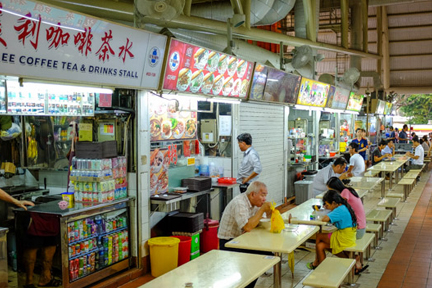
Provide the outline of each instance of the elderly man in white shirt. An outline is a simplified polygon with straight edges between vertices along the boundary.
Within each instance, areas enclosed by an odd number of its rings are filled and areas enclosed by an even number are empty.
[[[266,197],[268,193],[266,185],[264,183],[257,181],[253,181],[248,187],[246,192],[237,196],[229,202],[224,211],[220,223],[218,232],[219,244],[220,250],[224,250],[256,254],[273,255],[262,251],[247,250],[237,249],[225,247],[225,244],[234,238],[239,236],[244,233],[249,232],[258,225],[265,212],[267,218],[271,217],[271,203],[266,201]],[[256,280],[246,287],[250,288],[255,286]]]

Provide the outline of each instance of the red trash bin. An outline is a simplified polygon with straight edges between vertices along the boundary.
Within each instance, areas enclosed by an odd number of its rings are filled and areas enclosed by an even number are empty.
[[[172,237],[180,239],[180,241],[178,251],[178,266],[180,266],[190,261],[191,245],[192,238],[188,236],[170,236]]]
[[[219,241],[217,235],[218,228],[220,223],[216,220],[209,219],[205,219],[204,222],[204,227],[201,234],[201,238],[200,247],[201,253],[205,253],[215,249],[219,249]]]

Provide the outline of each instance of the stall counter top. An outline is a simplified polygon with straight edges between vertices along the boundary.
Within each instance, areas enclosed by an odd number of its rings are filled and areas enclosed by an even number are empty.
[[[47,214],[57,215],[60,217],[65,217],[86,211],[102,208],[127,202],[135,198],[126,198],[115,200],[110,202],[102,203],[86,202],[80,203],[74,202],[74,206],[71,208],[61,209],[58,204],[62,200],[53,201],[32,206],[28,206],[27,209],[28,212],[33,212]],[[26,211],[22,208],[18,208],[13,211],[21,212]]]
[[[4,235],[2,234],[7,233],[9,229],[4,227],[0,227],[0,235]]]

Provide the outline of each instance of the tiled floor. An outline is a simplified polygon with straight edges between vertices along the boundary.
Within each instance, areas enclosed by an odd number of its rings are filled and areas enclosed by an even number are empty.
[[[422,174],[421,180],[416,186],[406,202],[399,203],[397,207],[397,216],[399,220],[395,221],[397,226],[391,226],[392,232],[385,235],[388,241],[382,241],[378,244],[384,249],[380,250],[372,250],[372,256],[376,262],[369,262],[369,269],[356,278],[356,283],[363,288],[393,288],[408,287],[412,288],[427,287],[432,287],[432,266],[430,264],[432,257],[432,180],[429,172]],[[286,259],[286,254],[283,258],[282,271],[282,288],[297,288],[308,287],[301,284],[303,280],[311,271],[305,267],[306,263],[313,261],[316,253],[303,250],[295,250],[295,269],[294,278],[292,278]],[[364,198],[365,213],[375,208],[380,199],[380,186]],[[261,276],[257,283],[256,288],[273,288],[273,271],[269,270],[266,275]],[[150,275],[146,275],[124,285],[119,288],[130,288],[137,287],[153,279]],[[398,185],[394,185],[393,192],[402,192],[403,188]],[[431,276],[429,282],[429,272]]]

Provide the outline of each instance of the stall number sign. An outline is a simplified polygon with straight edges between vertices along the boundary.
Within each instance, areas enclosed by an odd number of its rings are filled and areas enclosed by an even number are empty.
[[[161,68],[166,42],[166,36],[154,34],[145,31],[122,26],[103,21],[93,17],[55,8],[45,4],[30,1],[0,0],[0,48],[1,70],[2,74],[41,78],[46,78],[69,81],[103,84],[118,86],[150,88],[158,89]]]

